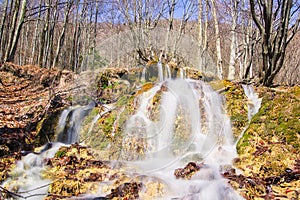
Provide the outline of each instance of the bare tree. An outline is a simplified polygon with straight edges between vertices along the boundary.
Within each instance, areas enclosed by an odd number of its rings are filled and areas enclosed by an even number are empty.
[[[8,5],[8,0],[6,0],[3,6],[4,7],[2,13],[2,17],[0,23],[0,47],[2,47],[3,41],[4,40],[3,37],[3,31],[5,27],[5,23],[7,15]],[[2,61],[2,48],[0,48],[0,58]]]
[[[216,2],[215,0],[211,0],[211,6],[213,18],[214,24],[215,33],[216,41],[216,45],[217,63],[217,76],[220,78],[222,78],[223,74],[222,62],[221,47],[221,42],[219,30],[219,26],[217,13]]]
[[[165,49],[164,50],[166,54],[170,51],[169,46],[169,41],[170,33],[173,29],[174,13],[175,12],[176,0],[169,0],[167,1],[168,15],[168,27],[166,35],[165,45]]]
[[[35,63],[34,59],[35,57],[37,47],[38,43],[38,36],[39,28],[41,21],[40,19],[42,14],[42,7],[43,1],[41,0],[39,0],[38,14],[35,26],[33,40],[31,47],[32,51],[31,52],[30,63]]]
[[[228,70],[228,79],[231,80],[235,79],[236,72],[235,68],[235,64],[237,53],[236,54],[237,48],[237,36],[236,29],[238,17],[238,5],[239,1],[237,0],[231,0],[230,2],[231,6],[231,10],[230,11],[232,19],[231,26],[231,39],[230,54],[230,58]]]
[[[208,0],[202,1],[204,0],[198,0],[198,40],[198,44],[199,50],[198,48],[199,54],[199,66],[201,71],[205,71],[205,65],[204,67],[205,59],[204,53],[207,49],[207,40],[208,34],[207,36],[208,24],[208,16],[209,4]]]
[[[23,21],[20,21],[20,19],[18,23],[18,17],[19,13],[21,0],[19,0],[14,2],[13,15],[10,29],[8,43],[5,52],[4,58],[4,62],[8,61],[12,61],[12,57],[11,52],[12,54],[14,47],[14,43],[16,46],[16,39],[19,39],[19,33],[21,32],[17,32],[19,26],[19,31],[23,24]],[[19,18],[22,20],[21,15]]]
[[[266,86],[269,86],[273,84],[273,81],[276,75],[280,70],[282,68],[285,56],[286,48],[289,43],[292,39],[297,31],[299,27],[300,15],[299,11],[300,9],[299,5],[294,7],[298,1],[288,0],[280,0],[275,2],[272,0],[266,0],[260,1],[254,0],[250,0],[251,11],[253,19],[260,32],[261,38],[262,40],[261,45],[262,57],[262,65],[260,69],[260,83]]]
[[[57,63],[58,58],[60,54],[61,50],[62,47],[64,42],[66,29],[67,27],[67,23],[69,19],[69,17],[70,11],[72,7],[74,2],[71,0],[69,0],[67,4],[67,7],[66,7],[64,15],[65,15],[64,19],[63,26],[61,33],[59,37],[57,46],[56,51],[53,62],[52,67],[55,67]]]
[[[187,1],[183,0],[180,2],[182,6],[182,15],[181,17],[179,30],[174,42],[172,54],[175,56],[177,53],[178,46],[179,42],[183,35],[185,31],[186,26],[191,17],[196,13],[197,5],[197,1],[192,1],[194,0]]]

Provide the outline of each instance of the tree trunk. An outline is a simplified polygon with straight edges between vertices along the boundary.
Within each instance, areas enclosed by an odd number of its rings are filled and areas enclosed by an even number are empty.
[[[11,47],[12,47],[13,39],[16,27],[17,19],[20,7],[20,0],[18,0],[14,2],[14,6],[13,3],[13,1],[11,1],[11,6],[13,5],[14,7],[12,13],[13,13],[11,21],[9,34],[8,37],[8,43],[5,50],[4,61],[4,62],[8,60],[9,55]],[[12,10],[12,7],[11,8]]]
[[[10,47],[8,52],[6,56],[5,57],[5,61],[7,61],[12,62],[14,59],[20,34],[24,21],[26,10],[26,8],[27,0],[23,0],[22,2],[21,9],[19,17],[17,26],[13,35],[13,39],[11,43],[11,47]]]
[[[298,13],[298,18],[291,20],[291,15],[300,11],[300,7],[294,7],[292,14],[291,13],[292,8],[293,4],[293,0],[279,1],[274,5],[273,0],[255,2],[254,0],[250,0],[250,4],[251,12],[253,20],[258,28],[260,32],[262,39],[262,56],[263,60],[262,65],[260,72],[260,83],[266,86],[272,85],[275,77],[282,67],[284,61],[286,48],[290,40],[289,38],[293,38],[299,27],[300,15]],[[259,7],[259,11],[260,15],[256,14],[256,9],[257,5]]]
[[[0,58],[1,62],[0,62],[1,64],[3,58],[2,51],[3,53],[2,45],[4,41],[3,36],[3,31],[5,28],[5,24],[7,15],[8,5],[8,0],[6,0],[4,4],[4,8],[0,24],[0,48],[1,46],[0,51]]]
[[[96,2],[96,10],[95,15],[94,28],[93,43],[93,55],[92,66],[92,70],[94,69],[95,65],[95,60],[96,46],[97,36],[97,32],[98,16],[99,8],[99,4],[100,3]]]
[[[42,4],[42,0],[40,0],[39,3],[38,19],[37,20],[35,25],[34,36],[33,34],[32,49],[30,59],[30,63],[33,64],[37,61],[35,59],[36,51],[36,47],[38,44],[37,40],[38,36],[38,33],[39,25],[41,21],[40,19],[41,15]]]
[[[67,27],[67,23],[69,18],[70,10],[72,6],[72,2],[70,1],[68,1],[68,4],[64,14],[65,16],[63,24],[63,28],[59,38],[58,41],[57,47],[53,62],[52,67],[53,69],[57,64],[57,63],[61,50],[61,49],[63,46],[64,41],[65,37],[65,32]]]
[[[214,23],[215,32],[216,40],[216,45],[217,63],[217,75],[221,80],[223,76],[222,62],[221,49],[221,43],[219,31],[219,27],[217,13],[216,4],[215,0],[211,0],[212,5],[211,6],[212,12]]]
[[[228,80],[234,80],[235,78],[236,70],[235,70],[236,52],[237,47],[236,44],[236,27],[238,15],[237,11],[238,9],[238,2],[235,0],[231,0],[232,7],[231,8],[232,25],[231,26],[231,39],[230,54],[230,58],[228,70]]]
[[[38,59],[38,65],[39,67],[43,67],[44,61],[45,49],[47,48],[46,41],[46,35],[48,31],[49,27],[50,12],[51,12],[50,8],[48,8],[46,15],[46,17],[44,19],[44,24],[40,34],[39,48]],[[50,1],[47,1],[46,4],[47,7],[51,6],[50,5]]]
[[[199,6],[198,11],[198,43],[199,59],[199,67],[200,71],[204,71],[203,61],[202,57],[203,41],[203,28],[202,30],[203,22],[203,5],[202,0],[198,0],[198,8]]]
[[[176,1],[174,0],[170,0],[172,1],[168,1],[168,5],[169,9],[168,14],[169,12],[168,25],[168,29],[166,34],[165,49],[164,49],[166,56],[167,56],[170,50],[169,47],[169,41],[170,33],[173,29],[174,14],[176,3]]]

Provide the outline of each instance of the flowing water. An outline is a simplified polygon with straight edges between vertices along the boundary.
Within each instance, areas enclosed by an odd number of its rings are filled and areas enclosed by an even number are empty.
[[[95,107],[95,102],[93,102],[86,106],[70,107],[63,111],[61,117],[60,117],[56,132],[58,133],[57,140],[57,142],[59,142],[67,144],[71,144],[77,142],[79,142],[79,132],[82,120],[86,117],[93,107]]]
[[[48,190],[51,180],[46,179],[42,177],[42,172],[45,170],[44,165],[44,160],[48,158],[53,158],[55,154],[61,146],[66,145],[62,143],[53,143],[51,148],[47,148],[48,143],[40,149],[45,149],[45,151],[41,150],[41,154],[31,153],[23,157],[22,160],[17,162],[16,166],[10,174],[10,176],[7,180],[3,182],[3,186],[9,185],[8,190],[13,191],[18,188],[19,199],[23,199],[38,200],[42,199],[43,197],[47,195]]]
[[[243,88],[246,96],[247,96],[248,100],[248,120],[250,121],[253,116],[257,113],[261,105],[262,98],[258,98],[258,96],[255,92],[252,86],[250,85],[242,85]]]
[[[183,199],[242,199],[226,182],[220,174],[220,171],[228,169],[231,165],[232,161],[237,155],[231,131],[231,126],[230,121],[223,109],[223,98],[204,82],[185,79],[177,79],[175,80],[167,80],[162,84],[167,88],[161,97],[159,122],[154,121],[149,118],[147,106],[161,85],[157,85],[149,91],[140,97],[141,104],[136,114],[130,117],[126,131],[130,133],[127,138],[134,133],[148,147],[145,151],[145,157],[141,158],[132,156],[131,152],[126,151],[125,155],[130,155],[137,160],[128,162],[131,170],[134,169],[139,173],[154,177],[158,177],[163,180],[169,188],[168,198]],[[206,164],[191,180],[186,180],[176,179],[174,175],[174,169],[185,166],[190,161]],[[137,131],[130,131],[134,129],[140,130],[137,135]],[[122,157],[126,160],[129,157]]]
[[[125,135],[120,160],[127,164],[128,173],[132,172],[150,177],[155,177],[163,181],[167,187],[165,196],[161,199],[196,199],[219,200],[228,199],[233,200],[244,199],[233,190],[222,176],[222,172],[232,167],[232,161],[237,155],[235,144],[232,136],[230,120],[223,109],[224,100],[222,96],[216,92],[206,83],[194,80],[184,79],[184,71],[180,70],[180,79],[169,79],[170,75],[169,68],[166,68],[166,80],[163,76],[162,66],[158,62],[158,75],[161,82],[139,96],[137,100],[139,105],[135,113],[127,119],[124,131]],[[57,128],[58,136],[57,141],[61,143],[54,143],[51,149],[43,151],[39,154],[30,153],[17,163],[17,167],[12,171],[12,177],[2,184],[8,184],[12,187],[20,187],[19,192],[25,192],[22,197],[31,197],[27,199],[42,199],[38,194],[46,194],[50,180],[45,180],[40,176],[43,169],[43,158],[52,158],[62,143],[71,144],[79,141],[79,129],[82,120],[96,104],[92,103],[84,107],[71,107],[62,112]],[[203,167],[189,180],[177,179],[174,175],[174,170],[192,161]],[[258,111],[261,101],[254,92],[253,87],[244,85],[245,93],[249,100],[249,120]],[[131,143],[137,141],[144,147],[143,155],[137,154],[134,148],[126,148],[126,144]],[[159,94],[160,98],[156,113],[153,112],[152,101]],[[93,126],[101,115],[96,115],[91,126]]]

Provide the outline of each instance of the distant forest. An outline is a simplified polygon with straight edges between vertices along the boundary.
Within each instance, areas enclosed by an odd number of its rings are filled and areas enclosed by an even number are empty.
[[[295,0],[158,0],[1,0],[0,5],[0,53],[1,63],[12,62],[21,65],[37,65],[44,68],[55,68],[66,69],[79,72],[109,65],[113,67],[133,67],[139,64],[160,60],[163,56],[166,62],[179,62],[183,65],[188,66],[185,62],[185,56],[177,52],[179,41],[186,36],[195,42],[195,46],[198,50],[193,57],[200,57],[206,53],[212,57],[218,77],[231,80],[244,80],[253,81],[259,84],[269,86],[276,84],[287,85],[299,84],[300,64],[300,35],[299,31],[300,15],[300,2]],[[134,37],[133,51],[129,50],[120,58],[113,58],[117,62],[109,62],[102,57],[100,44],[107,39],[125,31],[131,33]],[[149,43],[140,45],[140,34],[147,34],[155,30],[164,35],[165,44],[159,49],[154,47]],[[204,70],[200,62],[198,66],[191,66]],[[119,51],[118,47],[112,46],[112,51]],[[170,47],[170,42],[175,45]]]

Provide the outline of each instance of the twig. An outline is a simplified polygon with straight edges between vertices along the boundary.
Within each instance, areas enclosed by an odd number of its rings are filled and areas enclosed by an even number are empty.
[[[4,192],[10,195],[15,196],[21,198],[25,199],[24,198],[23,196],[16,193],[10,191],[6,189],[1,186],[0,187],[1,192]]]

